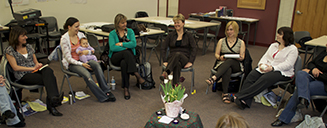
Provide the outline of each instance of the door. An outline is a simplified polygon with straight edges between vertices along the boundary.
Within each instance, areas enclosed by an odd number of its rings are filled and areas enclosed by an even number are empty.
[[[293,31],[309,31],[311,35],[312,38],[316,38],[321,36],[323,35],[327,35],[327,0],[297,0],[296,4],[296,8],[294,12],[293,27]]]

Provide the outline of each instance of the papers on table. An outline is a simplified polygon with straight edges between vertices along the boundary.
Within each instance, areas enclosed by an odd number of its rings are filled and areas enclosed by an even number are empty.
[[[238,54],[226,54],[225,53],[224,58],[240,58],[240,55]]]
[[[162,116],[158,121],[162,123],[168,124],[174,119],[167,116]]]

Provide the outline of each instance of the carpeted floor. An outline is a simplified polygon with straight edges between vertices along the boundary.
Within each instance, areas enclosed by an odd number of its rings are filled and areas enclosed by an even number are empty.
[[[131,85],[130,89],[131,97],[130,101],[123,98],[123,89],[120,87],[121,83],[120,72],[116,71],[110,71],[110,76],[115,76],[117,86],[113,93],[117,98],[116,102],[99,103],[95,97],[86,86],[83,78],[73,77],[70,78],[74,91],[83,91],[86,93],[91,95],[91,97],[77,102],[71,106],[67,103],[59,107],[58,110],[64,114],[62,117],[55,117],[49,114],[48,111],[37,113],[26,118],[26,128],[41,128],[45,127],[50,128],[80,128],[89,127],[98,128],[102,127],[117,128],[139,128],[144,126],[154,112],[164,106],[160,98],[160,94],[158,90],[159,84],[159,76],[161,72],[161,66],[153,53],[150,60],[152,67],[153,78],[156,82],[156,88],[149,90],[141,90],[135,86],[136,81],[135,77],[131,77],[130,81]],[[202,55],[202,41],[200,41],[196,59],[194,64],[195,72],[195,84],[196,94],[189,94],[182,106],[188,110],[199,114],[205,128],[214,128],[219,117],[230,112],[237,112],[247,120],[251,127],[256,128],[264,128],[271,127],[270,125],[275,119],[276,109],[262,105],[263,104],[254,103],[250,109],[240,110],[234,103],[230,104],[223,103],[221,99],[221,92],[211,92],[211,89],[208,94],[204,94],[208,85],[203,81],[209,76],[209,72],[215,61],[213,49],[213,43],[205,55]],[[253,59],[253,68],[267,49],[268,48],[250,45],[248,48]],[[59,62],[53,61],[49,65],[54,71],[59,88],[63,78],[63,74],[60,68]],[[181,73],[186,79],[183,84],[186,88],[186,92],[189,93],[191,80],[191,73]],[[27,92],[25,89],[23,92],[23,97],[38,98],[40,94]],[[313,112],[311,108],[302,111],[304,114],[308,114],[316,116],[320,114],[319,112]],[[67,81],[64,82],[64,91],[67,96],[69,90]],[[292,123],[283,127],[287,128],[295,127],[295,126],[300,123]],[[41,100],[45,101],[45,94]],[[279,89],[275,89],[274,92],[279,92]],[[5,126],[0,124],[0,127],[7,127]],[[326,120],[326,116],[324,116],[324,120]]]

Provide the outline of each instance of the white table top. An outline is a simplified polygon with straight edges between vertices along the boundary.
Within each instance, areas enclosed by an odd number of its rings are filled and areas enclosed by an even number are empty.
[[[100,27],[105,24],[113,24],[109,22],[91,22],[89,23],[82,23],[80,26],[80,31],[82,31],[92,33],[103,36],[109,36],[109,32],[104,32],[100,29],[95,29],[92,27],[89,26],[95,26]],[[140,36],[153,35],[158,34],[165,33],[165,32],[161,30],[151,29],[147,29],[150,31],[142,33],[141,32]],[[87,28],[88,27],[90,28]]]
[[[173,18],[165,17],[143,17],[141,18],[133,18],[135,21],[151,23],[157,23],[164,24],[168,26],[173,26],[174,24],[174,23],[172,19]],[[184,27],[187,28],[196,29],[208,27],[220,25],[220,23],[216,23],[200,21],[188,20],[186,20],[185,23]]]
[[[305,45],[315,46],[326,47],[327,41],[327,35],[323,35],[323,36],[316,38],[306,42]]]
[[[258,22],[260,20],[258,19],[245,17],[241,17],[229,16],[223,16],[219,17],[213,16],[208,16],[208,18],[217,19],[232,20],[242,21],[247,22],[252,22],[250,23],[254,22]],[[199,15],[195,13],[196,14],[192,13],[189,15],[196,16],[202,16],[204,15]]]
[[[0,26],[0,31],[10,30],[9,29],[9,27],[4,26]]]

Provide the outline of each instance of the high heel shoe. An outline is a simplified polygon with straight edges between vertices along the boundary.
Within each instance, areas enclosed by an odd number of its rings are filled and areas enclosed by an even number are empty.
[[[129,95],[125,95],[126,93],[124,91],[124,96],[125,100],[129,100],[131,98],[129,90],[127,90],[128,94]]]
[[[214,79],[210,77],[211,78],[209,78],[206,80],[204,81],[210,86],[214,84]]]
[[[49,112],[50,113],[54,116],[62,116],[63,114],[58,111],[55,107],[49,107],[47,108]]]

